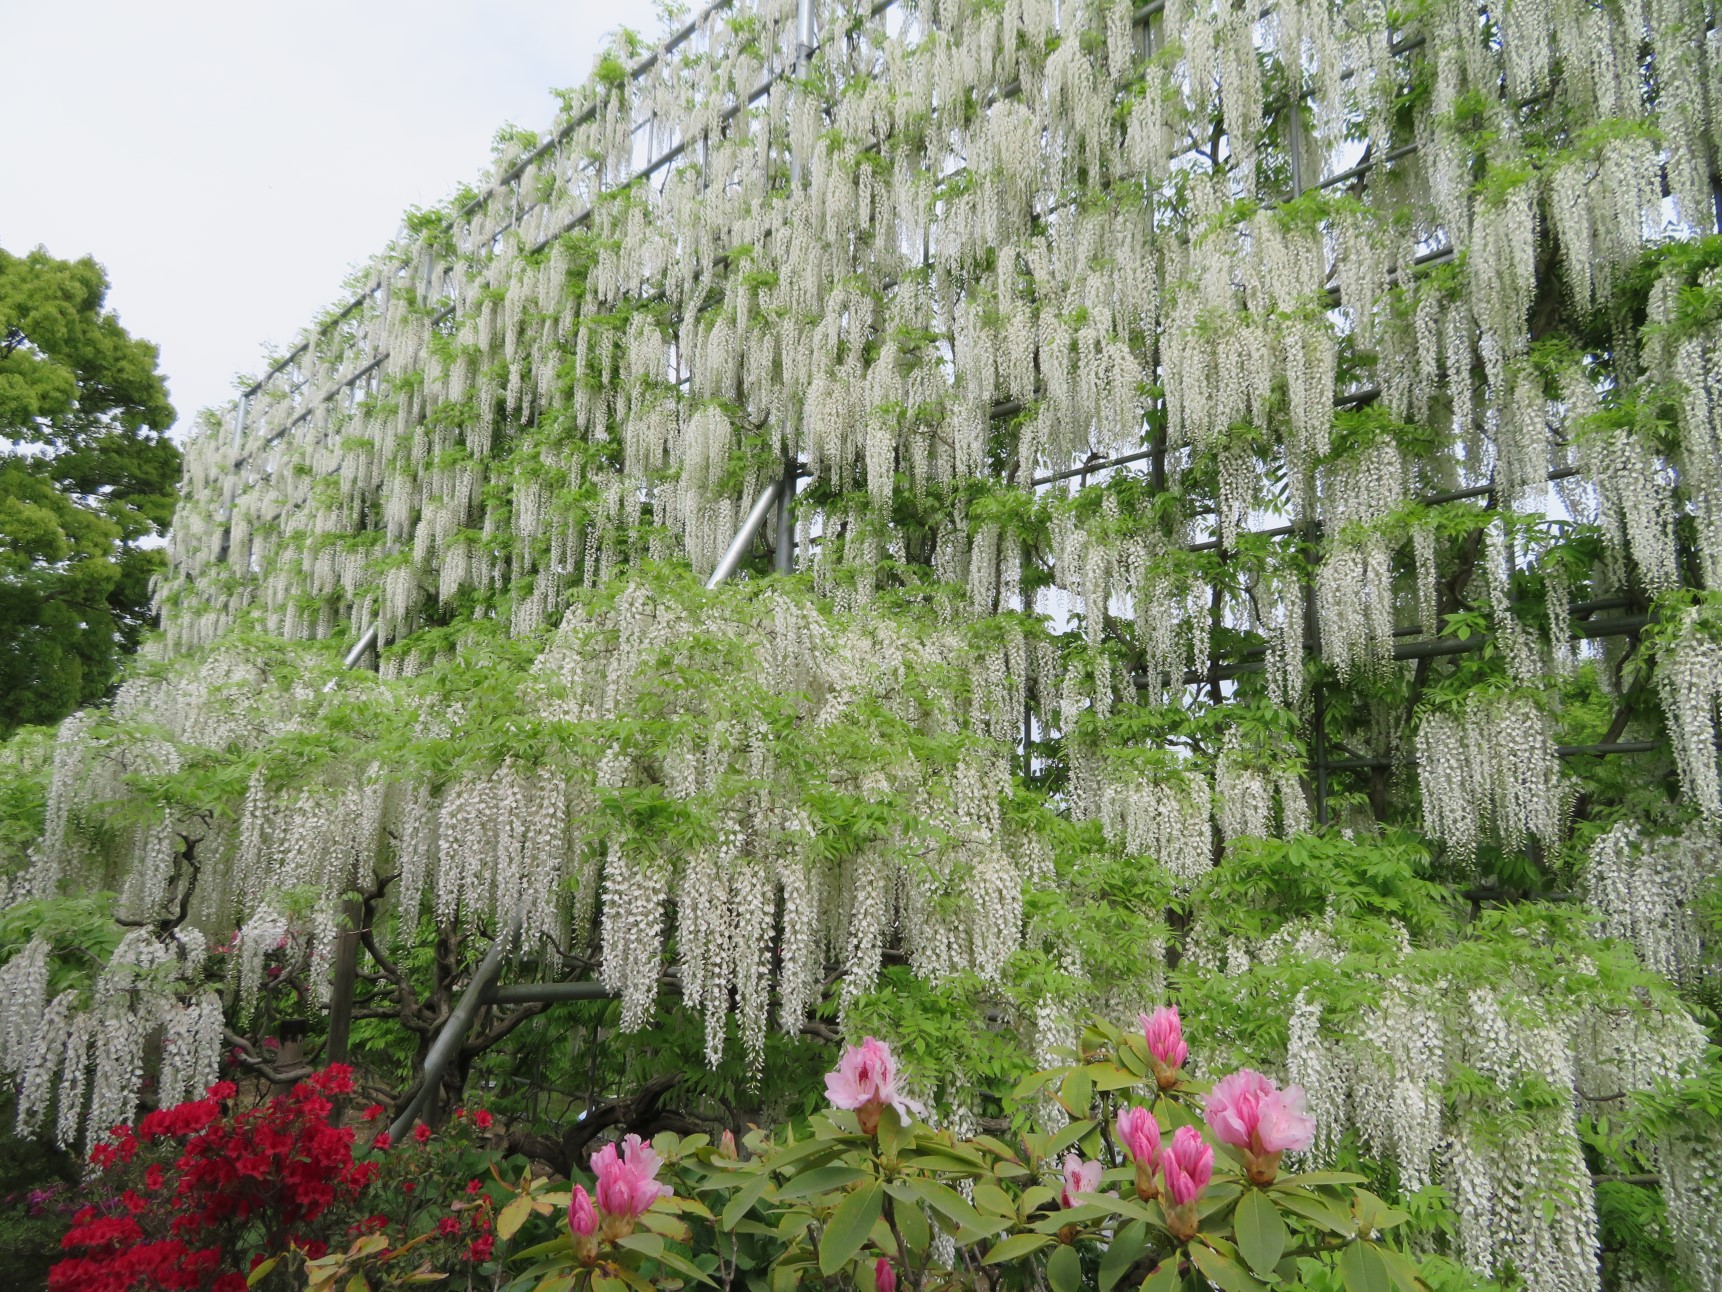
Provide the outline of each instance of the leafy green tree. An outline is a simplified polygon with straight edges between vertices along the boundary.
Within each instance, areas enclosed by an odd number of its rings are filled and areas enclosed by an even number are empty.
[[[133,649],[149,620],[150,582],[165,558],[158,544],[173,514],[181,454],[165,433],[176,417],[157,367],[158,347],[128,334],[104,303],[109,281],[95,260],[60,261],[39,249],[19,258],[0,249],[0,433],[8,443],[0,462],[0,733],[28,723],[49,723],[103,694],[114,677],[120,654]]]

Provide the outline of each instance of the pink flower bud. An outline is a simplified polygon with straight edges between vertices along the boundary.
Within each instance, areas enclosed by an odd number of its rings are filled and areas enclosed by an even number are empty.
[[[1153,1015],[1139,1014],[1139,1019],[1153,1064],[1157,1083],[1163,1090],[1176,1084],[1177,1074],[1188,1058],[1188,1047],[1183,1038],[1179,1013],[1175,1006],[1162,1006]]]
[[[739,1153],[736,1138],[732,1130],[726,1129],[722,1132],[718,1147],[719,1156],[729,1159],[738,1159]]]
[[[572,1233],[581,1237],[589,1237],[596,1232],[598,1225],[598,1218],[591,1199],[583,1186],[575,1185],[572,1192],[569,1208],[569,1226]]]
[[[1178,1128],[1167,1151],[1161,1157],[1167,1196],[1174,1206],[1182,1207],[1193,1203],[1210,1182],[1213,1172],[1213,1151],[1194,1127],[1186,1125]]]
[[[1147,1107],[1131,1106],[1121,1110],[1116,1118],[1120,1139],[1133,1161],[1153,1166],[1158,1158],[1162,1137],[1161,1129],[1153,1113]]]
[[[1160,1192],[1157,1173],[1163,1132],[1150,1109],[1138,1105],[1121,1109],[1117,1119],[1118,1134],[1135,1165],[1135,1187],[1138,1198],[1145,1202],[1157,1199]]]
[[[895,1292],[897,1280],[893,1267],[887,1258],[881,1256],[875,1261],[874,1274],[876,1292]]]

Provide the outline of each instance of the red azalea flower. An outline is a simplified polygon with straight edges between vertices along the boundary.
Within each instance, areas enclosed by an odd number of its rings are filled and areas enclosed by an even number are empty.
[[[482,1182],[478,1178],[474,1178],[469,1180],[465,1190],[468,1195],[476,1195],[482,1190]]]
[[[474,1114],[474,1123],[481,1130],[487,1130],[491,1128],[494,1120],[493,1116],[488,1110],[478,1109]]]
[[[474,1262],[481,1262],[489,1260],[494,1250],[494,1241],[491,1236],[486,1235],[470,1242],[467,1252],[467,1260]]]
[[[416,1124],[413,1130],[413,1136],[416,1142],[421,1145],[425,1144],[431,1136],[431,1131],[427,1124],[421,1123]]]
[[[442,1236],[451,1236],[457,1233],[459,1229],[459,1223],[457,1218],[453,1216],[445,1216],[438,1221],[438,1233]]]
[[[373,1120],[380,1116],[384,1111],[382,1104],[372,1104],[365,1109],[361,1115],[361,1119],[368,1122]]]
[[[392,1138],[387,1131],[377,1133],[372,1142],[372,1148],[380,1151],[389,1149],[392,1144]]]

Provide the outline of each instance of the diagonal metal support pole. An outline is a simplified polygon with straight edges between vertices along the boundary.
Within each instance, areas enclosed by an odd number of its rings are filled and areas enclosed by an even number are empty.
[[[739,565],[783,488],[784,481],[776,481],[767,486],[761,493],[706,583],[707,589],[714,589],[727,579]]]
[[[420,1085],[389,1127],[391,1141],[398,1143],[435,1097],[443,1075],[463,1045],[466,1035],[502,969],[505,947],[515,939],[517,926],[511,926],[508,932],[495,939],[436,1038],[426,1059]]]

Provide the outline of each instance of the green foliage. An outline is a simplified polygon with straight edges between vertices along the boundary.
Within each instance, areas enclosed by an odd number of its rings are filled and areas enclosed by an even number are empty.
[[[165,434],[175,417],[156,367],[156,347],[128,335],[104,305],[107,279],[94,260],[60,261],[39,249],[21,258],[0,250],[0,432],[11,446],[0,462],[0,735],[26,723],[52,722],[106,692],[122,653],[134,649],[149,619],[150,579],[164,565],[158,545],[172,515],[181,455]]]
[[[104,967],[124,931],[114,922],[113,893],[89,893],[23,901],[0,911],[0,963],[4,963],[37,936],[47,941],[50,947],[48,997],[69,989],[85,989]]]
[[[658,1287],[679,1274],[697,1282],[778,1289],[823,1282],[869,1289],[882,1261],[904,1288],[984,1286],[995,1288],[1218,1288],[1242,1292],[1273,1286],[1333,1287],[1335,1292],[1414,1291],[1430,1285],[1395,1233],[1412,1217],[1359,1186],[1363,1177],[1345,1171],[1279,1175],[1277,1165],[1220,1146],[1212,1181],[1195,1203],[1174,1207],[1149,1168],[1123,1164],[1109,1145],[1115,1111],[1133,1103],[1151,1107],[1162,1133],[1200,1123],[1203,1087],[1172,1077],[1156,1080],[1143,1038],[1097,1022],[1085,1036],[1080,1063],[1034,1073],[1016,1087],[1013,1104],[1051,1090],[1072,1120],[1060,1129],[963,1138],[925,1125],[876,1100],[853,1111],[827,1109],[775,1131],[754,1130],[741,1140],[747,1157],[702,1135],[660,1134],[653,1142],[675,1191],[633,1222],[608,1217],[590,1238],[569,1233],[520,1253],[519,1287]],[[1070,1156],[1121,1162],[1098,1175],[1101,1187],[1066,1198],[1050,1183]],[[563,1198],[524,1186],[503,1213]],[[1443,1265],[1441,1287],[1476,1286]]]
[[[15,1103],[10,1093],[0,1101],[0,1268],[15,1287],[42,1286],[50,1265],[60,1257],[60,1241],[75,1205],[74,1186],[78,1178],[77,1164],[71,1156],[42,1139],[24,1140],[13,1134]]]

